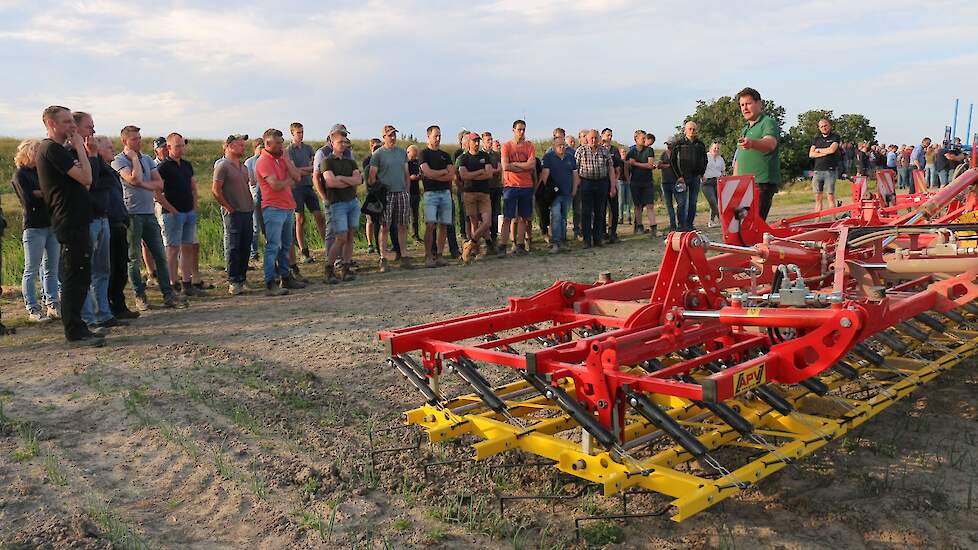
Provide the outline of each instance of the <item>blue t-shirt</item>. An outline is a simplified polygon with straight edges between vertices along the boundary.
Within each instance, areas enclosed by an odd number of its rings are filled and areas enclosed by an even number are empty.
[[[921,169],[925,168],[926,162],[924,145],[918,144],[914,146],[911,156],[911,163],[917,161]]]
[[[134,187],[123,179],[123,191],[124,201],[129,214],[155,214],[155,195],[153,191],[140,187]],[[149,156],[141,153],[140,160],[143,182],[148,182],[152,180],[152,171],[156,169],[154,162]],[[132,169],[133,163],[123,153],[119,153],[110,165],[119,173],[123,169]]]
[[[893,151],[889,151],[886,156],[886,160],[887,168],[893,169],[897,169],[897,153]]]
[[[573,188],[573,175],[577,167],[574,156],[566,148],[562,159],[555,152],[551,150],[544,154],[542,161],[543,169],[550,169],[550,179],[559,190],[560,195],[570,195]]]

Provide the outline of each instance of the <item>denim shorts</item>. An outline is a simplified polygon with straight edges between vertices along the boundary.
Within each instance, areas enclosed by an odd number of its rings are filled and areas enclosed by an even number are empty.
[[[835,170],[831,170],[829,171],[814,171],[812,179],[812,188],[815,193],[835,194],[836,174]]]
[[[197,242],[197,213],[194,209],[188,212],[178,212],[174,214],[164,211],[162,215],[163,221],[163,238],[165,246],[178,246],[182,244],[193,244]]]
[[[503,215],[505,219],[523,218],[528,219],[532,217],[533,203],[533,196],[534,192],[532,187],[505,187],[503,191]]]
[[[424,218],[426,224],[433,224],[452,225],[452,203],[451,192],[447,190],[439,191],[425,191],[423,195],[424,203]]]
[[[356,232],[359,228],[360,210],[359,200],[356,197],[348,201],[333,202],[329,204],[330,223],[332,227],[334,234],[338,235],[350,231]]]

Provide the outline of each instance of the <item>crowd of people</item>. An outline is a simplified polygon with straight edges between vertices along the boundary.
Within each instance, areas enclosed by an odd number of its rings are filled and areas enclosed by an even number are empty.
[[[659,191],[667,209],[669,230],[693,230],[700,191],[710,207],[710,226],[718,221],[717,179],[728,171],[717,142],[708,147],[697,137],[697,123],[687,120],[681,133],[656,156],[653,133],[637,129],[627,150],[613,144],[613,130],[582,129],[575,137],[559,127],[543,156],[526,137],[526,122],[515,120],[511,138],[503,143],[488,132],[461,132],[454,155],[442,149],[441,127],[427,127],[425,146],[398,147],[398,129],[388,124],[370,144],[370,154],[357,163],[345,124],[334,124],[324,145],[317,150],[305,143],[302,123],[290,124],[288,144],[284,132],[271,127],[255,140],[244,134],[230,134],[224,141],[224,155],[215,163],[210,191],[221,207],[228,292],[235,296],[252,288],[246,277],[251,263],[261,260],[262,288],[267,296],[281,296],[307,285],[298,264],[315,262],[304,238],[308,211],[325,243],[323,283],[336,284],[355,279],[358,265],[352,254],[362,218],[369,254],[375,254],[379,272],[414,267],[406,249],[409,237],[424,244],[424,267],[446,266],[446,254],[466,264],[486,255],[525,255],[531,250],[534,211],[552,254],[566,251],[571,240],[581,240],[585,249],[618,241],[618,225],[631,223],[635,234],[659,236],[654,206]],[[121,151],[116,153],[112,139],[96,133],[92,114],[52,105],[41,114],[47,138],[23,141],[16,150],[13,186],[23,206],[24,277],[23,295],[30,322],[61,319],[67,341],[99,346],[110,328],[124,326],[150,307],[146,287],[157,286],[165,307],[187,308],[190,297],[214,287],[200,280],[197,230],[200,193],[193,165],[185,158],[186,139],[176,131],[154,141],[155,159],[143,153],[140,128],[129,124],[120,130]],[[753,175],[761,190],[761,215],[766,216],[780,181],[777,122],[763,112],[760,93],[747,87],[737,95],[745,122],[736,154],[735,173]],[[129,284],[135,297],[131,310],[124,291]],[[654,186],[653,171],[661,171],[661,185]]]

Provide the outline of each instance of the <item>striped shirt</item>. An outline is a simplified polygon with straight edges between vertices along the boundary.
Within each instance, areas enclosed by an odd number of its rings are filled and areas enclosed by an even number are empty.
[[[607,179],[609,174],[609,168],[613,162],[612,153],[609,148],[599,143],[597,147],[593,148],[589,146],[581,145],[575,152],[575,159],[577,164],[580,177],[587,179],[596,180]]]

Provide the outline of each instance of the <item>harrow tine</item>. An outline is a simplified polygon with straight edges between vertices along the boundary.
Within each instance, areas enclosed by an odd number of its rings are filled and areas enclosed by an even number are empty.
[[[840,360],[834,364],[832,368],[837,372],[846,378],[852,380],[857,380],[860,376],[859,371],[844,361]]]

